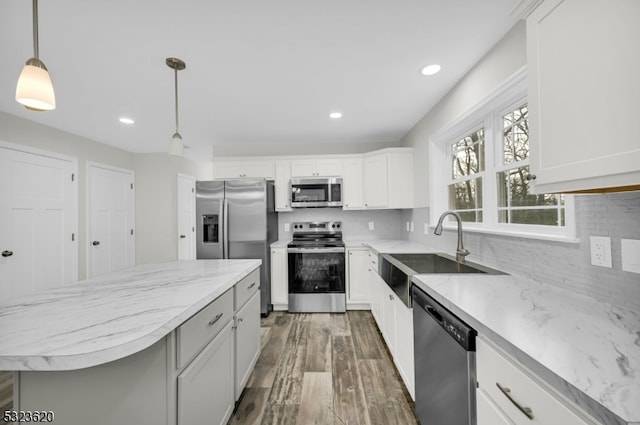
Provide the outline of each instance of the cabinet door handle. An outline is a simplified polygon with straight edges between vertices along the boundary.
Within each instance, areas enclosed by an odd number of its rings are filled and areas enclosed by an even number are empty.
[[[256,282],[253,282],[252,284],[248,286],[247,290],[249,290],[253,288],[256,284]]]
[[[6,251],[3,251],[1,255],[3,256],[1,257],[9,257],[13,255],[13,252],[9,250],[4,250]]]
[[[536,180],[537,176],[534,174],[528,174],[525,178],[525,180],[529,181]]]
[[[94,246],[96,246],[100,245],[100,241],[93,241],[92,244]]]
[[[182,239],[186,238],[186,236],[184,235],[180,235],[181,240]]]
[[[215,318],[209,321],[208,325],[211,326],[215,324],[216,322],[220,320],[223,315],[223,313],[218,313]]]
[[[501,386],[497,381],[496,385],[499,389],[508,399],[513,405],[517,408],[526,416],[532,421],[534,417],[531,408],[522,406],[510,395],[511,391],[509,388]]]

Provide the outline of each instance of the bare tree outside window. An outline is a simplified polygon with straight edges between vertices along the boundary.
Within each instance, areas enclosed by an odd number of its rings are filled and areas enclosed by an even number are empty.
[[[503,127],[502,141],[503,163],[506,169],[497,173],[498,195],[498,220],[502,223],[513,223],[556,226],[564,226],[564,201],[561,195],[549,194],[532,194],[530,190],[531,182],[528,178],[529,172],[529,142],[528,109],[526,104],[519,107],[502,117]]]
[[[480,128],[455,143],[451,145],[452,177],[454,183],[449,186],[449,208],[453,210],[458,211],[463,221],[476,222],[482,222],[482,176],[485,166],[485,154],[484,150],[485,136],[484,128]]]

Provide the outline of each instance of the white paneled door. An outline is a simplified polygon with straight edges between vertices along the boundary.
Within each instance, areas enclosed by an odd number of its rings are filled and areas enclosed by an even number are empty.
[[[87,168],[88,181],[87,188],[87,195],[88,215],[87,219],[88,233],[87,277],[95,276],[133,266],[135,262],[134,209],[134,175],[133,171],[111,167],[94,163],[88,163]]]
[[[196,259],[195,252],[195,178],[184,174],[178,174],[177,191],[178,251],[178,259],[184,260]]]
[[[77,159],[0,142],[0,253],[0,303],[19,296],[33,294],[50,288],[62,286],[77,280],[77,188],[76,183]]]

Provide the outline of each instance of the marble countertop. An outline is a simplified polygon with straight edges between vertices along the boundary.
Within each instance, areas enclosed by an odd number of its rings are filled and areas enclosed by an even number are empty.
[[[371,249],[377,254],[384,253],[422,253],[437,252],[439,251],[426,245],[420,243],[403,240],[378,239],[376,240],[345,240],[345,244],[347,248],[364,247]]]
[[[486,336],[557,390],[604,424],[640,424],[640,323],[640,313],[606,303],[550,285],[545,285],[517,275],[422,274],[414,277],[414,283],[477,330],[479,334]],[[373,240],[360,242],[378,253],[438,252],[427,246],[408,241],[388,240]]]
[[[194,260],[142,265],[79,282],[72,285],[17,299],[8,304],[0,304],[0,370],[11,371],[38,370],[74,370],[98,365],[123,358],[147,348],[168,334],[194,314],[221,295],[261,264],[261,260]]]

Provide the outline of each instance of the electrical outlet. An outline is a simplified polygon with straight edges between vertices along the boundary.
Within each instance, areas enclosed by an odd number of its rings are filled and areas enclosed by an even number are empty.
[[[621,244],[622,270],[627,272],[640,273],[640,240],[622,239]]]
[[[591,236],[590,239],[591,265],[598,266],[612,268],[611,247],[611,241],[610,237],[595,237]]]
[[[375,228],[374,223],[375,222],[372,221],[368,222],[368,226],[369,230],[373,231]]]
[[[285,232],[289,232],[290,230],[290,223],[284,223],[284,230]]]

